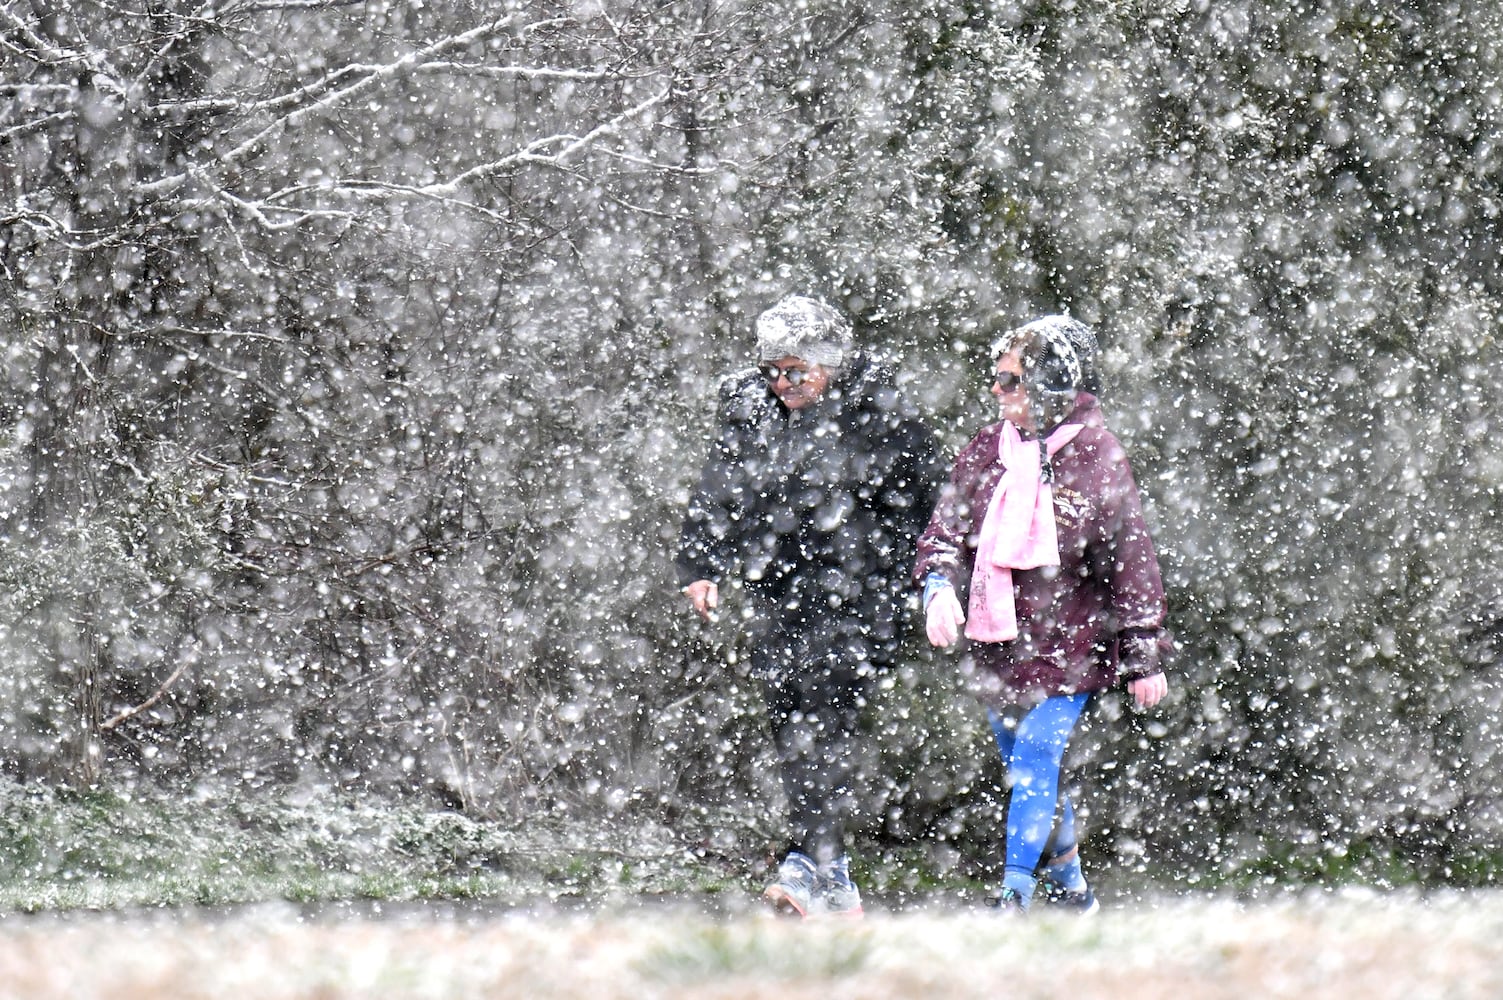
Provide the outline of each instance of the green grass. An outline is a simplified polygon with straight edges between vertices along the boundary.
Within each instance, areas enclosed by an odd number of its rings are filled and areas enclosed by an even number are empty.
[[[668,829],[651,819],[483,821],[455,812],[332,792],[312,797],[223,791],[179,797],[100,790],[78,791],[0,782],[0,912],[227,905],[277,900],[299,902],[462,900],[509,906],[561,902],[598,903],[641,900],[750,900],[767,876],[765,835],[735,828],[735,815],[705,820],[728,846],[708,852],[707,829]],[[1313,852],[1270,843],[1240,863],[1173,872],[1093,858],[1089,863],[1099,892],[1127,897],[1232,891],[1239,894],[1350,885],[1379,887],[1497,884],[1503,856],[1481,852],[1450,860],[1445,868],[1418,865],[1401,852],[1378,844],[1347,844],[1339,851]],[[899,910],[937,900],[963,907],[978,904],[995,875],[970,858],[922,844],[857,848],[852,871],[874,903]],[[741,960],[718,954],[708,938],[665,964]]]
[[[701,864],[669,835],[650,840],[635,829],[630,854],[613,840],[621,831],[592,824],[543,825],[530,821],[518,827],[476,820],[456,813],[336,794],[311,802],[233,794],[185,799],[94,790],[84,792],[0,784],[0,910],[20,911],[189,905],[227,905],[276,899],[306,902],[353,900],[482,899],[511,904],[576,897],[724,891],[725,871]]]

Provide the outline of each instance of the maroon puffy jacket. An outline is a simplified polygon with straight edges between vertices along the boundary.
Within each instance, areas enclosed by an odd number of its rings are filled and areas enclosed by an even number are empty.
[[[1170,646],[1164,628],[1166,609],[1159,567],[1127,456],[1118,440],[1106,428],[1096,397],[1082,391],[1064,423],[1083,423],[1084,429],[1052,458],[1054,499],[1061,565],[1012,572],[1019,637],[1004,643],[971,642],[967,650],[976,695],[989,704],[1031,703],[1049,695],[1100,690],[1161,671],[1160,650]],[[1003,471],[998,452],[999,423],[983,428],[955,459],[949,482],[919,543],[915,577],[922,583],[932,571],[943,574],[955,587],[964,607],[982,521]]]

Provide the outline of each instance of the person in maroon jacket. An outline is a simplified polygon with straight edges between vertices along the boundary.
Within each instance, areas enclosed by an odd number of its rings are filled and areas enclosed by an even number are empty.
[[[1098,906],[1080,868],[1073,805],[1061,790],[1064,753],[1090,696],[1123,683],[1140,707],[1152,707],[1169,690],[1159,653],[1168,643],[1161,575],[1127,456],[1105,423],[1095,394],[1095,334],[1069,316],[1047,316],[1005,333],[994,346],[990,390],[998,401],[1000,421],[982,429],[956,457],[948,484],[919,543],[915,574],[923,582],[928,640],[941,649],[969,639],[963,666],[973,690],[986,707],[1008,776],[1006,865],[998,905],[1011,912],[1025,912],[1036,897],[1088,913]]]

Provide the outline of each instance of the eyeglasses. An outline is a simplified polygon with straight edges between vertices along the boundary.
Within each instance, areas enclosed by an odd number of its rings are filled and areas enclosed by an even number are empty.
[[[780,376],[785,379],[791,387],[797,387],[814,374],[810,371],[789,367],[781,368],[772,364],[763,364],[758,366],[761,373],[770,384],[775,383]]]
[[[995,385],[1004,393],[1010,392],[1022,386],[1024,382],[1023,376],[1013,372],[988,372],[987,383],[988,388]]]

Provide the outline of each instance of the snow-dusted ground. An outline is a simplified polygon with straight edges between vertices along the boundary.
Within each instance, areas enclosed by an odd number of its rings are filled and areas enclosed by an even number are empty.
[[[409,998],[826,998],[1101,998],[1226,997],[1498,998],[1503,995],[1503,892],[1487,891],[1427,898],[1357,893],[1256,904],[1201,899],[1110,911],[1091,921],[1002,920],[991,914],[924,911],[873,913],[862,923],[795,924],[751,914],[709,916],[668,906],[569,914],[496,914],[420,908],[380,917],[333,912],[311,919],[292,907],[269,906],[213,916],[91,914],[0,919],[0,997],[134,1000],[306,998],[310,1000],[405,1000]]]

